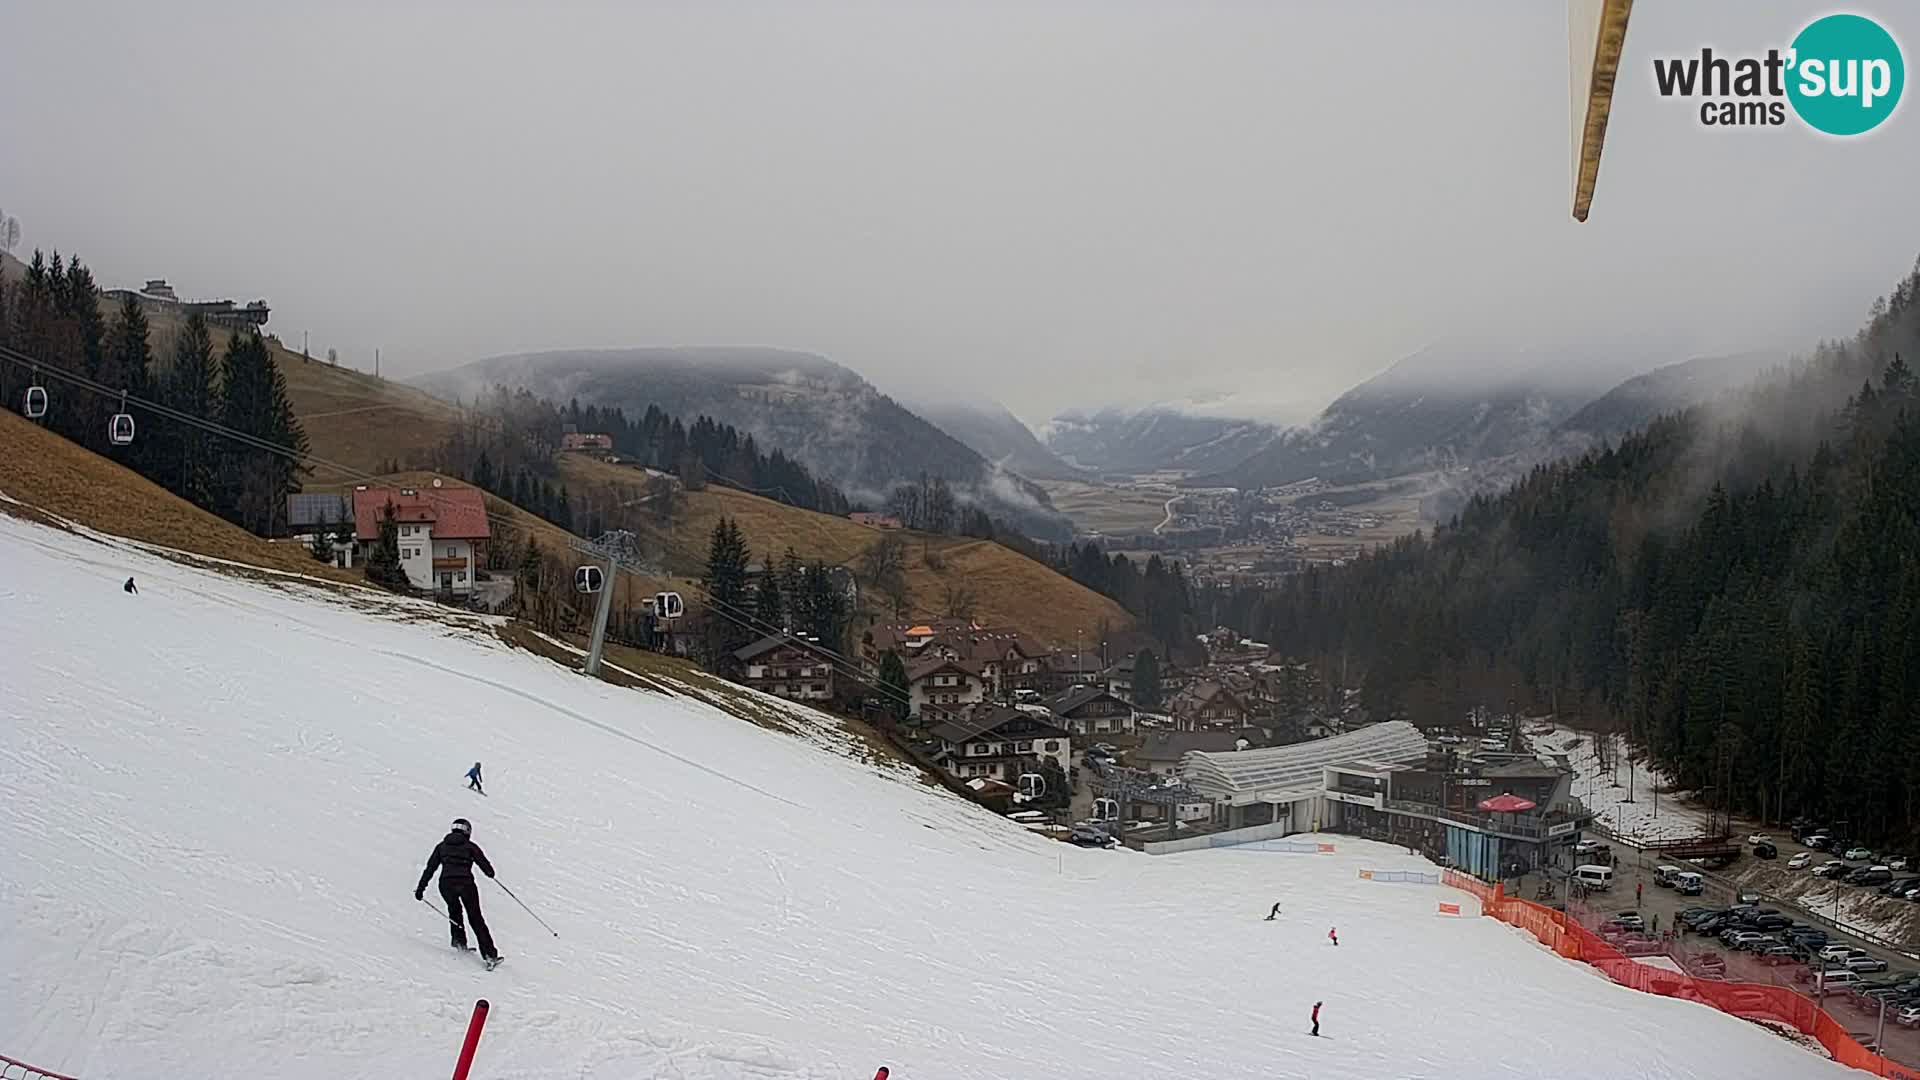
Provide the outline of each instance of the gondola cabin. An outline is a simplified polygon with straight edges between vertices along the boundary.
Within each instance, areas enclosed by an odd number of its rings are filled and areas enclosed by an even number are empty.
[[[575,585],[578,592],[586,594],[597,594],[602,590],[604,583],[604,573],[600,567],[589,565],[576,568]]]

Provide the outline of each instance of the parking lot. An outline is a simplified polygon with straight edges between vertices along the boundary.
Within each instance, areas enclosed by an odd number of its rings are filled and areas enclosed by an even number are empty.
[[[1802,962],[1768,963],[1750,952],[1725,947],[1716,934],[1674,933],[1667,943],[1668,953],[1697,975],[1708,970],[1700,960],[1704,954],[1720,958],[1728,981],[1789,986],[1820,1001],[1823,1007],[1864,1044],[1875,1036],[1880,1014],[1877,1002],[1870,1005],[1857,994],[1832,989],[1823,993],[1812,985],[1810,969]],[[1657,852],[1642,852],[1616,845],[1615,882],[1611,890],[1569,902],[1568,911],[1593,928],[1620,912],[1637,911],[1649,927],[1664,932],[1676,932],[1680,913],[1689,908],[1726,908],[1737,900],[1723,887],[1711,887],[1704,896],[1683,896],[1656,884],[1654,868],[1663,861]],[[1920,974],[1920,961],[1825,926],[1795,906],[1763,898],[1761,909],[1774,909],[1803,925],[1825,930],[1831,943],[1852,946],[1889,964],[1887,972],[1862,975],[1868,985]],[[1920,1029],[1902,1027],[1894,1021],[1899,1007],[1889,1002],[1885,1027],[1886,1054],[1902,1062],[1920,1066]],[[1804,848],[1777,836],[1783,861]],[[1815,851],[1816,861],[1827,857]]]

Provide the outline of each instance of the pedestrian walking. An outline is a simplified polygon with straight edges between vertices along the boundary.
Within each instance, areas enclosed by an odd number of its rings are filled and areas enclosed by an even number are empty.
[[[1310,1018],[1312,1026],[1310,1034],[1313,1036],[1319,1036],[1319,1015],[1323,1003],[1317,1000],[1313,1005]]]
[[[477,939],[480,954],[490,968],[498,964],[500,959],[493,939],[481,913],[477,886],[471,870],[476,866],[491,879],[496,873],[482,850],[471,839],[471,823],[465,818],[456,818],[444,839],[436,845],[414,891],[416,900],[424,900],[424,890],[437,869],[440,875],[439,890],[446,905],[451,928],[451,944],[455,949],[467,950],[466,924],[470,924]]]
[[[469,786],[470,790],[474,790],[484,795],[485,794],[482,784],[482,767],[480,762],[476,761],[466,775],[470,782]]]
[[[1642,898],[1643,883],[1639,882],[1636,882],[1636,905],[1640,902]]]
[[[1329,938],[1332,944],[1337,947],[1338,943],[1337,928],[1330,927],[1329,934]]]
[[[123,585],[123,591],[129,594],[137,594],[137,589],[133,577],[130,576]]]

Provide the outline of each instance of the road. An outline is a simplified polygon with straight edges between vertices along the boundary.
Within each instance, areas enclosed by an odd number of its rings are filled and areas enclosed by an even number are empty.
[[[1158,536],[1174,519],[1174,505],[1183,497],[1178,494],[1166,500],[1164,507],[1164,520],[1153,528],[1152,532]]]

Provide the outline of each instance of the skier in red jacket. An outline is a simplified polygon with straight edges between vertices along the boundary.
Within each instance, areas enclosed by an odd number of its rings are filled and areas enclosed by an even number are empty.
[[[1310,1034],[1314,1036],[1319,1036],[1319,1013],[1323,1002],[1316,1001],[1311,1012],[1311,1017],[1312,1029]]]
[[[1330,928],[1328,937],[1329,935],[1330,942],[1337,947],[1338,943],[1337,932],[1337,928]]]

